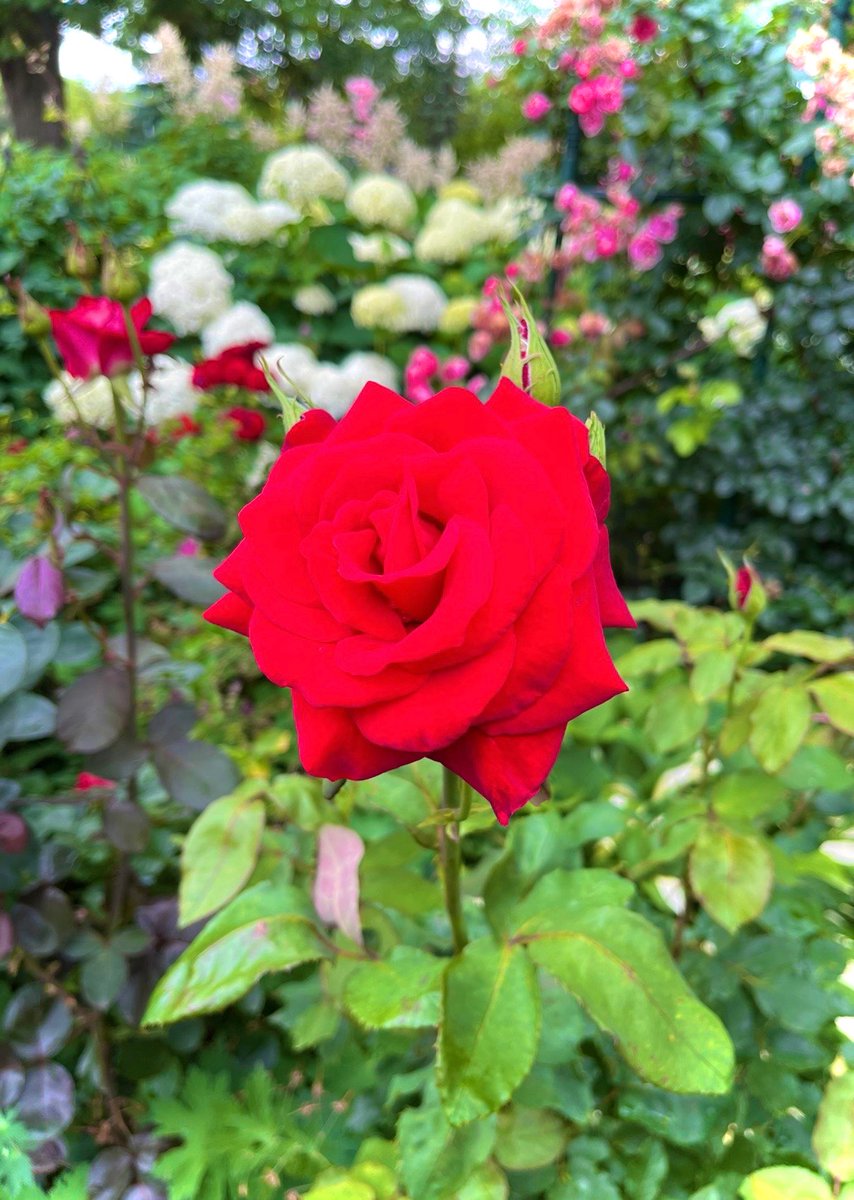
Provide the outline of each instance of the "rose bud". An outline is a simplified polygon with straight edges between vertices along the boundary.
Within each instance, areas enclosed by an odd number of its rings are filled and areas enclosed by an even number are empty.
[[[65,269],[67,274],[73,278],[87,280],[94,278],[97,273],[98,266],[96,254],[81,238],[75,227],[72,226],[72,239],[67,248],[65,258]]]
[[[525,300],[518,288],[514,287],[513,293],[519,312],[515,314],[506,301],[502,299],[504,310],[510,324],[511,346],[502,364],[501,373],[528,394],[541,403],[550,407],[559,404],[561,390],[558,370],[546,340],[540,332]]]
[[[0,851],[6,854],[19,854],[25,850],[29,839],[28,829],[23,819],[16,814],[3,811],[0,815]]]
[[[28,560],[20,572],[14,588],[14,598],[20,614],[42,627],[55,617],[62,607],[64,596],[64,588],[62,572],[47,556],[39,555]]]
[[[125,304],[130,303],[139,293],[141,289],[139,278],[131,266],[127,254],[118,251],[105,240],[104,244],[101,279],[101,285],[104,295],[110,299]]]
[[[8,289],[16,299],[17,305],[17,315],[22,330],[25,335],[34,338],[43,338],[50,332],[51,323],[48,311],[33,298],[26,290],[20,281],[7,276],[5,281]]]
[[[749,620],[754,621],[766,608],[768,601],[768,593],[758,572],[750,561],[745,558],[742,565],[736,570],[727,556],[718,552],[728,576],[728,596],[730,605],[733,610],[743,612]]]
[[[112,788],[116,786],[115,781],[85,771],[78,773],[75,783],[75,790],[80,791],[85,791],[93,789]]]

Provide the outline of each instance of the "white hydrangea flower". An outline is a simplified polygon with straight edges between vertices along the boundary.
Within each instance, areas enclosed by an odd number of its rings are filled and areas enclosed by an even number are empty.
[[[203,179],[188,183],[179,188],[165,205],[165,212],[174,233],[181,235],[195,235],[205,240],[219,240],[222,235],[222,217],[225,212],[236,206],[252,204],[252,198],[247,189],[236,183]]]
[[[294,306],[302,313],[313,316],[326,314],[335,311],[337,304],[332,292],[322,284],[312,284],[297,289],[293,299]]]
[[[321,147],[313,145],[297,145],[285,148],[272,154],[265,162],[259,184],[259,195],[266,200],[286,200],[303,210],[315,200],[343,200],[351,181],[348,173],[334,157]]]
[[[181,415],[190,415],[195,411],[202,394],[192,383],[193,368],[191,364],[183,360],[164,355],[156,355],[152,361],[153,369],[150,375],[144,411],[145,420],[148,425],[157,425]],[[144,396],[139,372],[133,372],[128,378],[129,396],[125,406],[136,416],[140,416]]]
[[[281,232],[284,227],[299,220],[301,216],[293,206],[284,201],[270,201],[259,203],[250,198],[248,203],[233,206],[222,213],[220,227],[220,236],[221,240],[243,245],[253,245],[271,239]]]
[[[341,370],[357,387],[356,395],[367,382],[375,382],[393,390],[398,389],[399,375],[397,367],[387,358],[374,352],[354,351],[345,357],[341,364]]]
[[[370,284],[356,291],[351,300],[351,319],[359,328],[397,330],[405,320],[406,308],[404,300],[394,291],[384,284]]]
[[[404,232],[412,225],[417,212],[415,196],[406,183],[387,174],[374,173],[360,176],[346,195],[346,208],[360,223],[368,227],[379,226],[399,233]]]
[[[326,362],[318,362],[312,375],[307,395],[313,405],[328,412],[337,419],[341,418],[348,410],[362,386],[349,376],[337,365]]]
[[[310,348],[297,343],[273,344],[257,352],[255,359],[257,365],[265,364],[276,382],[286,394],[309,394],[312,375],[318,365],[316,357]]]
[[[412,252],[410,244],[403,239],[393,234],[387,233],[361,234],[353,233],[347,236],[356,261],[385,265],[390,265],[410,257]]]
[[[733,348],[740,357],[749,357],[764,336],[767,326],[767,320],[752,297],[744,297],[724,305],[715,315],[702,318],[698,323],[698,328],[705,341],[711,344],[724,338],[728,339]]]
[[[438,201],[429,212],[424,226],[415,241],[415,254],[424,261],[446,263],[460,262],[469,256],[474,249],[492,236],[490,224],[484,210],[464,199],[451,198]]]
[[[232,347],[245,345],[252,343],[270,344],[274,340],[275,332],[271,322],[258,306],[248,301],[239,301],[222,313],[203,329],[201,336],[202,346],[205,357],[212,358]]]
[[[484,218],[487,231],[487,240],[495,241],[502,245],[507,245],[515,241],[527,229],[531,228],[542,216],[544,209],[543,202],[534,198],[505,196],[484,210]]]
[[[429,333],[435,331],[438,326],[448,302],[446,295],[434,280],[426,276],[414,274],[400,274],[387,279],[385,286],[403,302],[403,314],[399,323],[392,327],[395,331]]]
[[[113,424],[115,415],[112,388],[108,378],[99,375],[87,380],[76,379],[64,371],[61,378],[52,380],[44,390],[43,399],[55,418],[62,424],[84,423],[102,429],[107,429]]]
[[[180,335],[196,332],[224,312],[231,302],[232,277],[226,270],[220,257],[212,250],[183,241],[177,241],[152,259],[148,294],[155,313],[165,318]]]

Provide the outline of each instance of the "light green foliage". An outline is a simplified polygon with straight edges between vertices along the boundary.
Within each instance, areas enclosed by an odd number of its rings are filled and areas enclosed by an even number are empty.
[[[208,807],[194,824],[185,842],[182,852],[182,874],[179,895],[179,920],[183,927],[214,912],[235,895],[248,880],[257,859],[264,825],[264,801],[250,783],[249,788],[218,800]]]
[[[692,888],[710,916],[731,933],[760,914],[768,901],[773,881],[773,867],[771,857],[764,843],[755,836],[742,834],[716,821],[709,821],[701,828],[691,852],[689,868]]]
[[[848,1072],[831,1080],[826,1089],[819,1111],[818,1118],[813,1134],[813,1145],[822,1168],[835,1179],[846,1182],[854,1179],[854,1073]]]

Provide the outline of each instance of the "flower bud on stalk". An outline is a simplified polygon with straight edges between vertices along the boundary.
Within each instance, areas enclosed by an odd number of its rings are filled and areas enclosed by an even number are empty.
[[[50,333],[51,327],[50,317],[46,309],[35,300],[26,290],[20,281],[7,276],[5,282],[9,291],[14,297],[17,303],[17,315],[22,330],[26,336],[38,339],[46,337]]]
[[[127,304],[134,300],[141,290],[140,280],[130,263],[128,254],[118,251],[105,240],[103,252],[101,283],[103,294],[112,300]]]
[[[93,278],[97,275],[98,267],[97,257],[94,251],[82,240],[76,227],[72,224],[68,226],[72,236],[67,248],[65,258],[65,268],[68,275],[73,278],[83,280],[88,280]]]
[[[768,593],[759,573],[750,561],[745,558],[742,565],[736,570],[727,556],[718,552],[727,574],[728,580],[728,598],[732,610],[743,612],[750,621],[755,621],[768,605]]]
[[[512,310],[505,296],[501,296],[501,303],[510,325],[511,342],[509,350],[502,364],[501,373],[539,402],[550,407],[556,406],[560,400],[561,387],[557,366],[546,341],[540,332],[528,305],[518,288],[512,288],[517,311]]]

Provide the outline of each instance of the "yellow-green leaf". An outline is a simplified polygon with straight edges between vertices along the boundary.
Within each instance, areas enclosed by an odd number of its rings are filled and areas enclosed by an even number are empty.
[[[775,634],[760,643],[766,650],[803,658],[822,663],[836,663],[854,657],[854,641],[848,638],[837,638],[809,630],[795,630],[788,632]]]
[[[854,673],[849,672],[828,676],[811,683],[809,687],[819,707],[826,715],[829,721],[834,727],[854,738]]]
[[[772,858],[765,844],[757,837],[739,833],[716,821],[710,821],[703,826],[691,852],[689,863],[691,887],[710,916],[731,933],[760,914],[768,902],[774,878]]]
[[[854,1072],[849,1072],[831,1080],[824,1093],[813,1134],[813,1145],[820,1165],[832,1178],[847,1182],[854,1180]]]
[[[739,1189],[739,1196],[744,1200],[832,1200],[832,1194],[829,1185],[817,1175],[803,1168],[794,1166],[778,1166],[763,1169],[753,1173],[746,1178]]]
[[[256,862],[264,827],[264,803],[255,790],[247,794],[239,792],[216,800],[198,817],[187,835],[182,853],[179,899],[179,921],[181,926],[186,926],[214,912],[235,896],[249,879]]]
[[[808,694],[804,688],[774,683],[763,692],[752,712],[751,721],[750,748],[763,768],[770,773],[780,770],[794,755],[807,733],[812,710]]]

